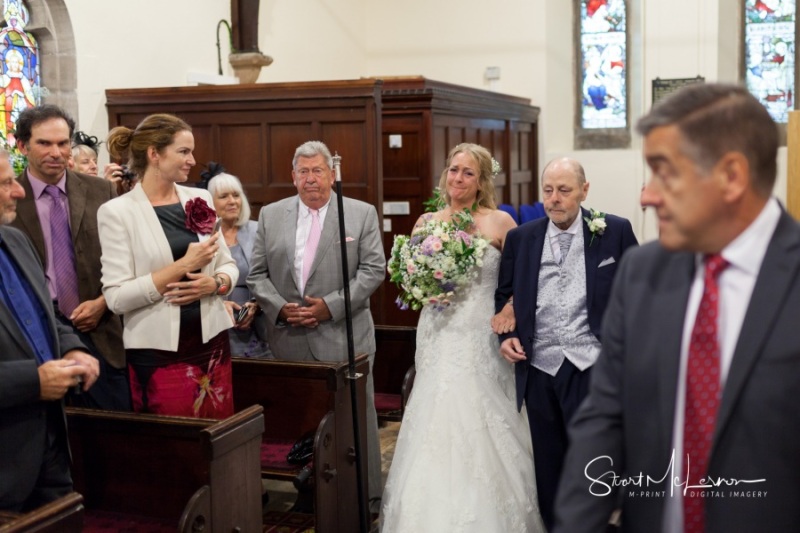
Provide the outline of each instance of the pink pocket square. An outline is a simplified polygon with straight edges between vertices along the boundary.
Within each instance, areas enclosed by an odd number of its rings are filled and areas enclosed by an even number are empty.
[[[352,237],[346,237],[345,242],[353,242],[355,239]]]

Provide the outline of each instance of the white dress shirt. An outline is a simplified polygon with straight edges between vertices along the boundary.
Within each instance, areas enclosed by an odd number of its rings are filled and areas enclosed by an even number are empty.
[[[719,296],[718,331],[720,350],[720,390],[723,391],[745,315],[762,262],[781,215],[781,208],[773,197],[767,203],[753,223],[722,250],[721,255],[730,264],[719,276]],[[704,267],[702,254],[697,254],[695,274],[690,291],[683,329],[680,358],[680,364],[673,431],[674,469],[675,475],[683,481],[685,476],[683,469],[683,437],[685,409],[686,377],[689,347],[693,328],[704,288]],[[665,509],[663,532],[668,533],[683,533],[683,520],[682,487],[672,487],[672,493],[674,497],[670,498],[670,486],[666,491],[667,502]]]
[[[555,262],[560,265],[562,261],[561,251],[558,239],[558,235],[562,233],[568,233],[573,235],[573,238],[582,227],[582,212],[579,211],[578,215],[566,231],[559,228],[551,221],[547,224],[547,234]]]

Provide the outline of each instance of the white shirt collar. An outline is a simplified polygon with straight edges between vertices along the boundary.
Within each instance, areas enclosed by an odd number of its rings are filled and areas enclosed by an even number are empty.
[[[569,233],[573,235],[576,235],[581,227],[582,221],[582,211],[579,211],[578,215],[572,223],[566,230],[562,230],[555,225],[552,220],[548,222],[547,236],[554,237],[562,233]]]
[[[298,197],[299,209],[299,213],[301,217],[305,218],[310,216],[310,208],[306,205]],[[320,216],[323,216],[330,204],[330,197],[328,201],[321,207],[319,209]]]
[[[740,234],[722,250],[721,255],[729,262],[731,266],[741,270],[754,277],[758,274],[772,236],[776,228],[782,212],[776,198],[770,198],[754,221]],[[696,260],[699,268],[703,260],[703,254],[697,254]]]

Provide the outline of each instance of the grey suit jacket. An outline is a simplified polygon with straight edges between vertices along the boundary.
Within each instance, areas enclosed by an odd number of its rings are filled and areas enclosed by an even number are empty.
[[[0,498],[14,490],[18,494],[29,494],[35,484],[42,462],[45,447],[48,419],[57,426],[56,431],[63,434],[66,428],[62,402],[44,402],[39,399],[40,387],[37,362],[33,351],[8,308],[0,300],[0,473]],[[53,352],[56,358],[73,349],[86,349],[68,328],[61,325],[54,317],[52,303],[46,283],[42,265],[32,244],[24,234],[17,230],[6,226],[0,226],[0,244],[15,261],[37,296],[46,313],[53,345]]]
[[[247,281],[252,292],[265,312],[270,348],[278,359],[339,361],[347,359],[347,345],[342,281],[337,199],[334,192],[331,197],[319,244],[305,290],[306,295],[323,298],[332,314],[332,320],[321,323],[317,328],[289,327],[278,323],[279,310],[288,302],[303,303],[303,296],[299,292],[293,264],[294,260],[299,198],[295,196],[263,207],[259,217],[257,237],[254,243],[250,274]],[[385,278],[385,260],[377,214],[373,205],[344,197],[346,238],[355,349],[355,353],[375,353],[374,325],[370,311],[370,297]]]
[[[76,261],[80,302],[91,300],[100,296],[102,292],[101,275],[101,248],[99,239],[97,219],[97,210],[103,203],[116,196],[114,184],[101,178],[67,171],[66,187],[70,212],[70,222]],[[125,368],[125,357],[120,318],[108,310],[100,319],[97,327],[89,333],[91,340],[110,364],[116,368]],[[47,266],[47,253],[43,234],[26,168],[18,178],[26,193],[25,198],[18,201],[17,210],[18,215],[12,225],[26,233],[31,240],[43,264]]]
[[[258,224],[254,221],[250,220],[238,228],[237,235],[237,240],[247,261],[248,265],[252,265],[252,257],[253,247],[256,239]],[[251,326],[261,340],[268,341],[268,335],[266,325],[266,319],[264,313],[256,314]]]
[[[623,531],[660,532],[666,500],[652,493],[670,489],[671,475],[661,484],[646,478],[660,479],[669,471],[684,314],[695,268],[694,254],[668,252],[655,242],[625,253],[603,324],[603,352],[594,367],[590,393],[570,426],[570,445],[557,500],[557,531],[573,533],[603,531],[611,511],[621,500]],[[743,323],[722,396],[709,463],[709,474],[717,480],[766,480],[758,483],[718,487],[725,496],[706,498],[706,532],[732,532],[795,531],[800,523],[800,454],[797,447],[800,440],[800,326],[800,226],[784,212],[768,246]],[[611,471],[625,479],[643,474],[640,487],[631,484],[621,489],[612,482]],[[590,478],[602,480],[590,488]],[[683,480],[686,473],[674,472]],[[747,493],[736,497],[731,491]]]

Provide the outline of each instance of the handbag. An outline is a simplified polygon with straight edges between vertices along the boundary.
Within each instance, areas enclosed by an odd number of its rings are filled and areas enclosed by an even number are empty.
[[[286,457],[287,462],[290,464],[302,466],[307,464],[311,459],[313,455],[314,439],[314,433],[308,433],[299,438],[291,448]]]

